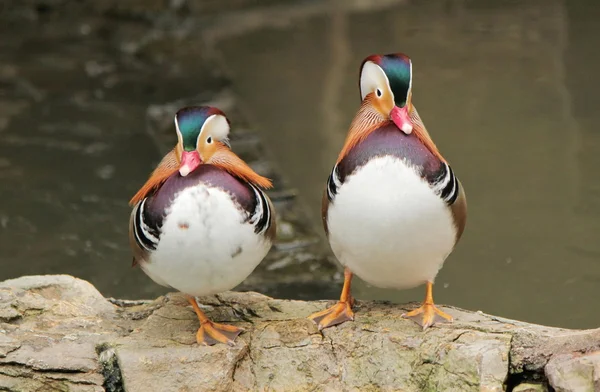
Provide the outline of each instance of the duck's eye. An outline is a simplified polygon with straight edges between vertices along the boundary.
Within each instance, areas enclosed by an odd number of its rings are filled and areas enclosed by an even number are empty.
[[[377,97],[381,97],[382,96],[382,92],[381,89],[378,88],[377,87],[376,92]]]
[[[208,143],[206,144],[211,144],[212,142],[212,137],[208,137],[206,141]]]

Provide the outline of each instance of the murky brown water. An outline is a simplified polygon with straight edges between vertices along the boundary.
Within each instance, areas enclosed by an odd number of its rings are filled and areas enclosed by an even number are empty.
[[[598,102],[600,58],[600,8],[593,0],[574,2],[564,0],[498,1],[492,6],[472,1],[446,1],[426,2],[390,0],[375,2],[355,0],[335,2],[291,1],[282,6],[252,6],[229,11],[221,9],[196,18],[165,17],[152,25],[140,10],[126,16],[117,8],[84,17],[61,10],[39,7],[1,15],[0,46],[0,280],[25,274],[69,273],[92,281],[106,296],[149,297],[164,291],[138,270],[131,270],[127,240],[128,198],[142,182],[164,147],[148,131],[148,106],[202,94],[210,98],[224,86],[205,61],[205,53],[219,57],[242,101],[237,105],[255,126],[310,213],[315,229],[321,233],[319,210],[322,188],[358,104],[357,77],[359,63],[367,54],[404,51],[414,59],[414,102],[438,146],[461,178],[468,194],[469,218],[465,235],[439,275],[435,294],[438,302],[543,324],[582,328],[600,326],[600,317],[594,300],[600,293],[600,143]],[[358,283],[355,293],[359,299],[422,300],[423,288],[405,291],[382,291]],[[333,297],[341,288],[295,283],[275,291],[281,296],[310,298]]]
[[[298,11],[295,16],[273,26],[226,39],[217,45],[234,78],[235,86],[253,120],[260,125],[267,143],[276,147],[275,154],[286,173],[305,198],[315,225],[320,228],[320,199],[325,180],[340,149],[350,121],[359,105],[357,79],[359,62],[368,54],[402,51],[412,56],[414,67],[414,101],[423,119],[445,157],[451,162],[466,188],[470,212],[465,235],[437,278],[436,301],[543,324],[577,327],[592,327],[600,325],[595,298],[600,295],[600,143],[598,99],[600,56],[600,25],[595,22],[600,13],[594,2],[543,1],[504,1],[491,6],[469,1],[399,2],[379,10],[366,10],[358,2],[318,14]],[[378,290],[361,284],[356,290],[359,298],[389,299],[394,301],[421,300],[423,288],[403,292]]]

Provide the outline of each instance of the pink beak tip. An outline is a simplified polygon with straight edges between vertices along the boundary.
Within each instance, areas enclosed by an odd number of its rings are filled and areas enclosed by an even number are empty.
[[[185,151],[182,153],[181,164],[179,171],[180,175],[184,177],[196,169],[202,162],[202,161],[197,151],[193,151],[189,152]]]
[[[398,128],[407,135],[411,134],[413,129],[413,125],[411,121],[406,107],[400,108],[396,106],[392,109],[391,113],[391,118]]]

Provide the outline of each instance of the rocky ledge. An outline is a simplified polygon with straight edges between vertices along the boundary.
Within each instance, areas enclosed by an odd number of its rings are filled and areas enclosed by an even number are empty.
[[[327,301],[313,302],[278,300],[255,293],[229,292],[201,299],[209,316],[215,321],[232,323],[246,328],[234,347],[219,345],[208,347],[196,345],[195,338],[198,322],[191,308],[180,294],[170,294],[151,301],[134,301],[106,299],[88,282],[67,275],[29,276],[0,283],[0,390],[15,391],[328,391],[578,391],[600,391],[600,330],[566,330],[541,326],[448,307],[443,308],[455,317],[455,323],[431,328],[424,332],[415,324],[400,317],[401,313],[414,306],[358,301],[356,321],[319,332],[306,316],[327,306]]]

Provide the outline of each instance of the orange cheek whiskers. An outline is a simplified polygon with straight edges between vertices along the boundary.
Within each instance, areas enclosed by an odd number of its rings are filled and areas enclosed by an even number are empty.
[[[362,141],[373,131],[384,125],[390,121],[381,115],[381,111],[375,106],[379,102],[373,102],[374,100],[369,94],[362,103],[360,108],[352,122],[344,145],[340,153],[336,162],[339,163],[348,153],[352,148]]]

